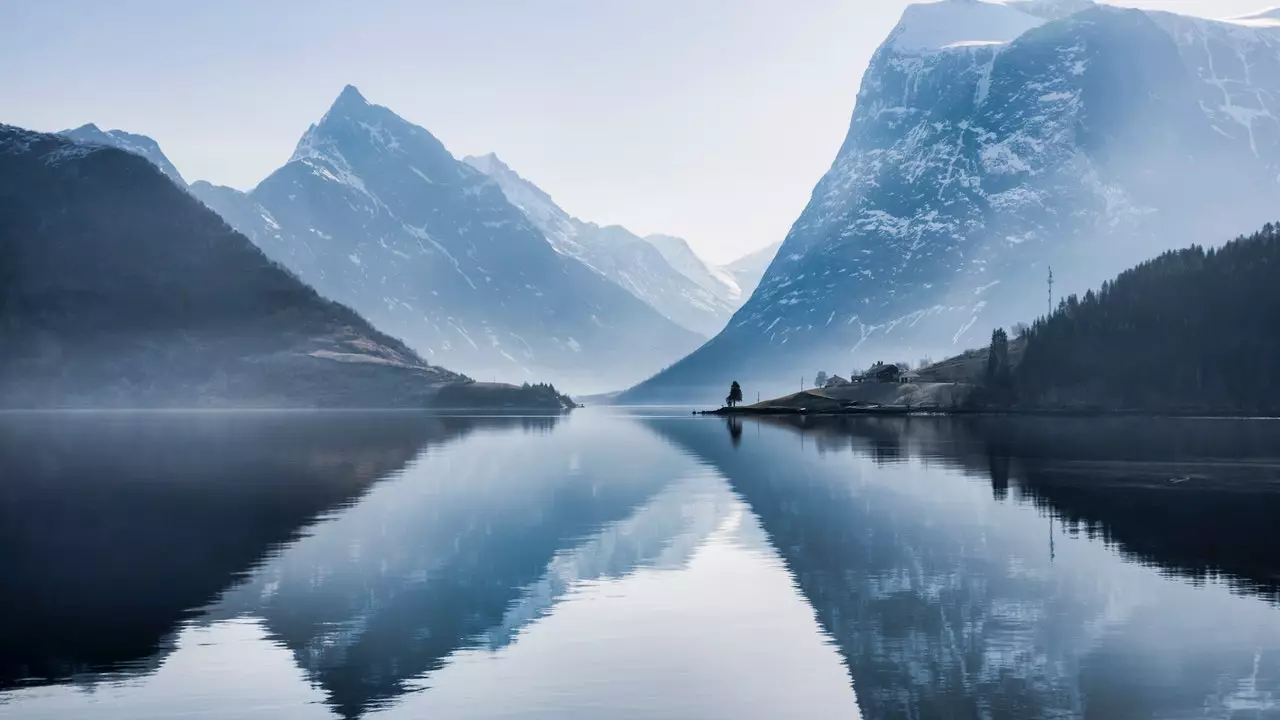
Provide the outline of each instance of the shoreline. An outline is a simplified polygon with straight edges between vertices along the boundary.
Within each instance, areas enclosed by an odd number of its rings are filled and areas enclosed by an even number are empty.
[[[1255,420],[1280,420],[1280,414],[1260,414],[1241,411],[1201,410],[1088,409],[1019,408],[928,408],[895,406],[874,408],[853,408],[837,410],[811,410],[783,407],[749,407],[694,411],[697,416],[744,417],[792,416],[809,417],[902,417],[1021,416],[1079,418],[1125,417],[1144,418],[1193,418]]]

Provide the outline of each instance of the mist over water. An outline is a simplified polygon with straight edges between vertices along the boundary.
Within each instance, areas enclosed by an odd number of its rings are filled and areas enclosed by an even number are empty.
[[[650,410],[635,416],[586,411],[569,417],[448,417],[411,413],[205,413],[9,414],[0,417],[0,447],[8,460],[0,504],[4,568],[0,576],[0,718],[298,717],[1019,717],[1280,717],[1280,595],[1271,521],[1280,515],[1280,424],[1262,421],[1018,421],[938,419],[721,420]]]

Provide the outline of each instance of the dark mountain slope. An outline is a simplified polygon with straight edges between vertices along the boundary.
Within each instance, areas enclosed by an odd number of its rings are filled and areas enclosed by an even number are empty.
[[[378,332],[349,308],[326,300],[268,259],[256,247],[141,157],[108,146],[76,144],[65,138],[0,125],[0,407],[125,406],[423,406],[444,386],[470,383],[465,377],[427,364],[403,343]]]
[[[74,129],[62,131],[61,134],[79,143],[112,146],[142,156],[154,164],[167,176],[177,184],[185,187],[187,183],[179,171],[161,150],[159,144],[150,137],[120,130],[104,131],[94,124],[90,123]]]

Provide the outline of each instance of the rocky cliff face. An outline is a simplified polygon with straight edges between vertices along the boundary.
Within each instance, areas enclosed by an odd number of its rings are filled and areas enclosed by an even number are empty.
[[[1196,242],[1223,241],[1271,217],[1280,192],[1280,31],[1266,18],[1224,23],[1074,2],[945,0],[911,6],[866,71],[847,139],[752,296],[719,337],[628,395],[631,399],[684,399],[737,378],[765,391],[793,387],[799,372],[950,354],[983,343],[993,327],[1031,319],[1047,309],[1049,267],[1057,278],[1055,293],[1079,292],[1164,249]]]

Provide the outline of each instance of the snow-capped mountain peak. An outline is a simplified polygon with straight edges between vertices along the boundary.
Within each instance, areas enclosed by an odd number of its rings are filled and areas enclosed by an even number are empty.
[[[909,5],[889,39],[888,46],[902,54],[926,54],[958,47],[1004,44],[1010,42],[1029,30],[1044,23],[1045,19],[1010,3],[985,0],[936,0]]]
[[[707,337],[721,330],[739,304],[736,296],[729,298],[725,286],[715,283],[709,288],[689,276],[657,247],[621,226],[602,226],[574,217],[557,205],[550,195],[512,169],[492,152],[486,155],[463,158],[466,164],[489,177],[501,190],[509,202],[521,210],[531,223],[539,229],[557,252],[580,262],[627,291],[679,325]]]
[[[487,176],[497,184],[509,202],[519,208],[543,233],[558,252],[574,257],[581,256],[581,249],[575,239],[579,233],[571,216],[557,205],[549,194],[521,176],[492,152],[481,156],[466,156],[463,162]]]
[[[320,120],[305,132],[289,161],[247,194],[203,184],[192,188],[204,202],[323,295],[351,306],[384,330],[403,338],[434,363],[463,369],[475,377],[518,381],[549,380],[588,393],[616,388],[688,350],[701,339],[571,257],[555,252],[535,224],[505,197],[497,182],[456,158],[429,131],[368,100],[352,86],[345,87]]]
[[[691,387],[718,393],[724,377],[782,391],[781,379],[830,362],[861,364],[894,357],[944,356],[978,345],[993,328],[1028,320],[1045,311],[1047,268],[1053,266],[1056,293],[1081,292],[1164,250],[1256,228],[1271,218],[1280,195],[1280,57],[1280,12],[1265,12],[1226,22],[1067,0],[943,0],[912,5],[867,69],[844,144],[750,299],[719,337],[623,398],[648,402],[687,399]]]
[[[743,290],[734,275],[725,269],[707,262],[692,249],[684,238],[659,234],[645,236],[646,241],[655,246],[675,269],[707,290],[721,296],[735,305],[745,301]]]

